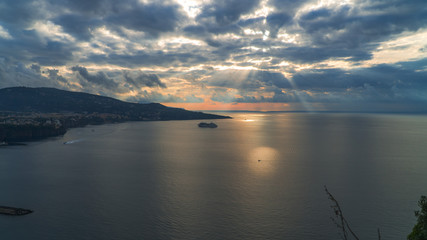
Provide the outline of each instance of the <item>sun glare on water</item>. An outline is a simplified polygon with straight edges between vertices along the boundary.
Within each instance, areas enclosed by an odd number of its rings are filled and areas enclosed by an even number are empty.
[[[275,163],[277,160],[279,156],[279,154],[277,150],[271,147],[261,146],[263,147],[258,147],[249,152],[248,157],[248,164],[250,168],[251,169],[252,169],[254,173],[262,175],[267,175],[273,171],[274,169]]]

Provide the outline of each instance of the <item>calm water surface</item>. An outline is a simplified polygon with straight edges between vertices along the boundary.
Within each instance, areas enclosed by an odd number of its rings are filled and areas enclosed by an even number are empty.
[[[348,220],[361,239],[375,239],[377,228],[381,229],[383,239],[405,239],[415,222],[414,212],[420,195],[427,195],[427,116],[419,115],[268,113],[230,113],[235,119],[214,121],[220,126],[216,129],[197,128],[197,121],[136,122],[71,129],[65,136],[31,143],[27,146],[0,147],[0,204],[34,209],[34,214],[18,217],[0,215],[0,239],[231,239],[339,239],[338,230],[331,221],[332,209],[322,186],[326,185],[340,202]],[[70,140],[72,144],[62,144]]]

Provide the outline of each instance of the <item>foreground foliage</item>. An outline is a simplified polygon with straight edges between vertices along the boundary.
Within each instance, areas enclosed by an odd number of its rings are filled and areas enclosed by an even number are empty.
[[[358,240],[360,239],[356,234],[351,228],[346,219],[338,202],[334,196],[330,192],[325,185],[324,188],[329,199],[333,202],[332,208],[335,216],[331,218],[340,231],[340,237],[345,240],[352,238]],[[418,206],[419,206],[421,210],[415,211],[415,215],[417,218],[417,222],[413,228],[412,232],[407,236],[407,240],[427,240],[427,196],[421,196],[418,202]],[[378,239],[381,240],[381,233],[378,227]]]
[[[324,188],[329,199],[333,202],[332,208],[334,213],[334,217],[331,217],[332,221],[333,221],[340,231],[340,236],[343,240],[347,240],[352,238],[358,240],[360,239],[356,234],[351,228],[346,219],[338,202],[334,196],[330,192],[325,185]],[[419,211],[415,211],[415,215],[417,218],[417,222],[413,228],[412,232],[407,236],[407,240],[427,240],[427,197],[422,195],[419,201],[418,200],[418,205],[421,209]],[[381,240],[381,233],[378,227],[378,239]]]
[[[407,239],[410,240],[427,240],[427,200],[426,196],[421,196],[420,200],[418,201],[418,205],[421,209],[419,211],[415,211],[415,215],[417,218],[417,222],[412,231],[408,236]]]

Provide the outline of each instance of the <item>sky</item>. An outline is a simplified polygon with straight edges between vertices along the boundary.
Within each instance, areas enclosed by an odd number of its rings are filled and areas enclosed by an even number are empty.
[[[0,5],[0,88],[18,86],[55,88],[92,93],[138,103],[159,102],[169,106],[197,110],[317,111],[414,112],[427,112],[427,0],[228,0],[167,0],[163,1],[137,0],[1,0]]]

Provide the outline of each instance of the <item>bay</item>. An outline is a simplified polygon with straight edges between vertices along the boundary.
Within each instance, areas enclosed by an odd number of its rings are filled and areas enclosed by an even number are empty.
[[[198,121],[131,122],[71,129],[64,136],[31,143],[27,146],[0,147],[0,204],[33,209],[33,214],[17,217],[0,215],[0,239],[307,239],[339,239],[338,230],[330,219],[333,213],[324,190],[325,185],[338,200],[349,223],[361,239],[375,239],[379,227],[383,239],[405,239],[415,222],[414,212],[420,195],[427,195],[427,115],[304,113],[252,113],[222,113],[234,119],[215,120],[219,127],[215,129],[197,128]]]

